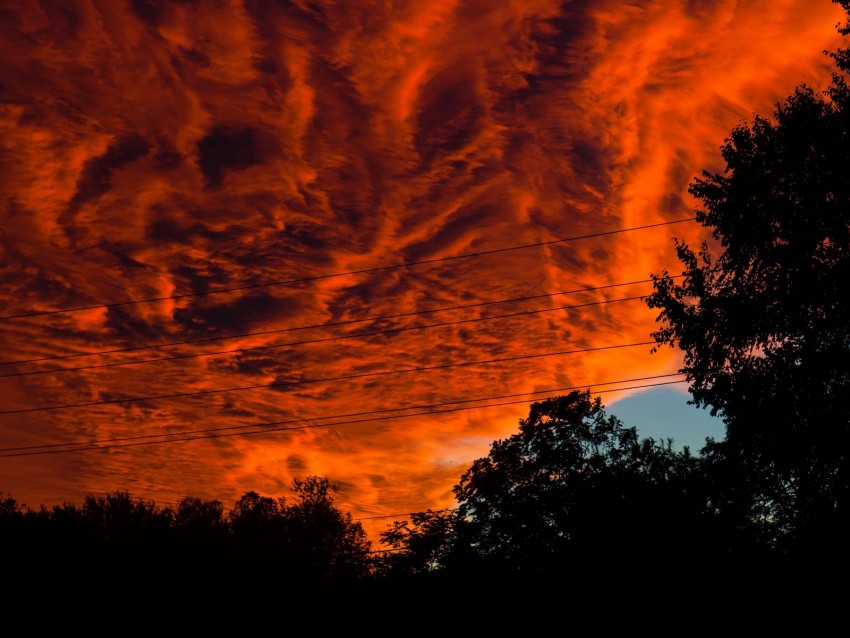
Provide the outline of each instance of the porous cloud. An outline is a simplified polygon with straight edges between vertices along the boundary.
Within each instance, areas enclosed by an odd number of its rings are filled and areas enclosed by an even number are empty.
[[[837,46],[840,9],[827,0],[682,2],[314,2],[6,2],[2,18],[0,264],[2,315],[92,306],[89,310],[2,321],[3,362],[235,335],[240,337],[153,350],[2,366],[1,373],[241,350],[151,363],[2,378],[3,411],[112,400],[90,407],[0,415],[3,448],[308,419],[291,425],[322,424],[321,417],[533,391],[671,372],[679,365],[673,351],[650,357],[648,346],[464,366],[456,364],[647,341],[655,317],[639,300],[349,339],[338,337],[645,294],[647,285],[357,323],[351,321],[644,279],[675,265],[671,236],[699,241],[698,228],[686,224],[396,269],[377,268],[664,222],[692,215],[686,185],[703,169],[720,169],[718,149],[729,129],[757,113],[766,114],[799,83],[825,87],[831,68],[822,51]],[[166,504],[190,494],[231,502],[248,489],[282,495],[296,475],[323,474],[343,487],[338,503],[357,517],[448,506],[459,475],[497,439],[512,433],[526,405],[498,408],[96,452],[3,459],[0,488],[33,505],[79,501],[84,494],[123,489]],[[194,392],[207,394],[136,402],[122,399]],[[95,306],[150,298],[169,298],[151,303]],[[230,392],[208,391],[268,384],[274,387]],[[390,375],[373,373],[424,367],[436,369]]]

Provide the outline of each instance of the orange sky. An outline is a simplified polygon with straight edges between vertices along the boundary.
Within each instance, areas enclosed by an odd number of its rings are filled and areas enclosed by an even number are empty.
[[[37,3],[11,0],[0,9],[0,185],[0,316],[213,291],[435,259],[691,217],[687,185],[702,169],[720,170],[719,146],[732,126],[771,109],[800,82],[824,88],[832,68],[822,50],[836,48],[842,9],[828,0],[650,0],[355,2],[171,1]],[[318,417],[521,393],[675,372],[679,361],[672,350],[651,357],[647,345],[462,366],[456,364],[649,341],[655,314],[636,300],[427,329],[133,365],[90,367],[110,363],[307,341],[641,295],[651,290],[643,285],[289,332],[283,330],[641,280],[676,266],[671,237],[700,240],[695,224],[679,224],[579,241],[271,287],[0,320],[0,376],[75,366],[86,370],[0,377],[0,447],[36,446],[308,419],[291,425],[323,425]],[[336,504],[360,518],[451,506],[451,488],[475,458],[486,455],[493,440],[512,434],[527,404],[268,434],[0,459],[0,489],[31,506],[81,501],[84,495],[122,489],[164,505],[190,494],[231,503],[247,490],[284,496],[294,476],[322,474],[342,487]],[[8,362],[259,332],[268,333],[175,347],[14,364]],[[123,399],[267,385],[274,387],[139,401]],[[436,370],[391,374],[375,373],[442,366]],[[372,518],[368,530],[383,529],[386,521]]]

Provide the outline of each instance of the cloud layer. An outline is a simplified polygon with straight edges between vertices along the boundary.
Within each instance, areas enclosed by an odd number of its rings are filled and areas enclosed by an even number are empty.
[[[400,329],[636,296],[649,292],[645,284],[493,305],[474,304],[634,281],[676,266],[670,237],[699,241],[698,228],[683,224],[460,259],[441,259],[691,217],[687,185],[702,169],[720,170],[718,147],[731,128],[758,113],[765,115],[799,83],[825,87],[832,68],[822,50],[836,48],[841,10],[828,0],[603,1],[425,2],[100,2],[79,0],[60,3],[7,2],[1,11],[0,200],[0,316],[82,307],[88,310],[1,320],[2,363],[248,334],[179,346],[0,366],[0,375],[78,366],[89,369],[0,378],[0,447],[35,446],[287,421],[299,426],[327,424],[319,418],[605,382],[676,371],[676,353],[649,354],[649,346],[525,358],[536,355],[647,341],[655,316],[639,301],[626,301],[422,329]],[[359,518],[450,506],[452,487],[474,459],[487,453],[490,443],[513,432],[526,404],[495,408],[93,452],[3,458],[0,488],[31,505],[79,501],[84,494],[123,489],[164,504],[190,494],[231,502],[247,490],[283,495],[293,477],[322,473],[343,488],[337,504]],[[222,351],[240,351],[118,366],[92,366]],[[141,401],[125,399],[200,392],[206,394]],[[82,402],[95,406],[10,413]],[[439,313],[413,314],[454,306],[473,306]],[[381,267],[423,261],[407,269]]]

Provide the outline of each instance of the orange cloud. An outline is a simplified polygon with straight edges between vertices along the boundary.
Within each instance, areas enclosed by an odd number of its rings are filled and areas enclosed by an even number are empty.
[[[402,414],[463,407],[460,401],[674,372],[679,360],[671,350],[650,358],[648,346],[592,349],[648,341],[655,317],[640,301],[618,301],[650,291],[646,283],[547,297],[558,292],[640,280],[675,265],[671,236],[699,241],[699,229],[687,223],[561,243],[552,241],[689,217],[693,207],[686,186],[702,169],[719,169],[719,146],[730,129],[756,112],[766,114],[800,82],[824,87],[832,71],[823,50],[836,48],[841,10],[828,0],[683,2],[315,3],[216,2],[199,12],[190,4],[149,0],[125,5],[81,0],[56,4],[6,3],[0,45],[5,102],[0,107],[2,316],[77,307],[88,310],[0,320],[1,375],[75,366],[84,370],[0,377],[0,447],[41,446],[74,441],[148,442],[138,437],[202,430],[243,434],[183,442],[3,459],[0,488],[31,505],[78,501],[86,494],[124,489],[165,504],[189,494],[232,502],[248,489],[280,496],[293,477],[319,473],[342,485],[339,505],[362,517],[449,506],[453,484],[492,441],[512,433],[527,404],[413,416]],[[262,423],[319,427],[259,434]],[[525,244],[545,244],[506,252],[489,251]],[[535,298],[488,306],[492,300]],[[370,519],[373,534],[387,521]],[[483,251],[477,258],[444,259]]]

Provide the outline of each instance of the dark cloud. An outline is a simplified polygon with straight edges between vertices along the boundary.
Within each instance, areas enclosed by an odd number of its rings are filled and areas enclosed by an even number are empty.
[[[310,467],[307,462],[301,457],[293,455],[286,458],[287,469],[296,476],[301,474]]]
[[[262,133],[256,129],[250,128],[232,129],[225,127],[216,127],[199,141],[197,146],[198,162],[208,186],[212,187],[221,186],[227,172],[251,167],[260,164],[263,159],[261,137]]]
[[[134,13],[152,26],[155,27],[159,25],[160,17],[160,12],[155,3],[145,0],[131,0],[130,5]]]
[[[217,304],[214,295],[196,300],[185,308],[176,309],[173,318],[184,325],[214,326],[225,335],[260,326],[267,325],[270,319],[297,316],[302,305],[295,296],[270,289],[269,290],[251,291],[231,301]]]
[[[82,12],[79,8],[79,3],[70,2],[64,3],[49,3],[41,3],[41,8],[49,23],[50,30],[54,32],[73,37],[82,35],[80,32],[84,24]]]
[[[168,171],[175,169],[181,164],[184,158],[180,152],[170,144],[168,140],[163,140],[158,150],[154,156],[154,160],[159,168]]]
[[[435,158],[454,153],[468,146],[481,131],[486,110],[482,102],[482,97],[476,93],[476,77],[456,77],[456,72],[452,69],[447,69],[444,74],[435,75],[422,89],[422,95],[417,121],[416,146],[427,165],[433,162]]]
[[[80,206],[103,195],[111,188],[113,173],[128,164],[148,154],[152,146],[143,138],[135,133],[124,137],[110,144],[105,153],[87,161],[77,182],[75,191],[69,206],[71,212],[75,212]]]
[[[610,155],[597,141],[577,139],[572,141],[569,153],[571,160],[570,165],[575,169],[577,180],[583,185],[588,185],[601,192],[606,192],[610,185],[609,178],[606,173],[606,169],[610,161]]]
[[[189,245],[208,242],[212,245],[218,244],[223,247],[240,245],[247,235],[252,234],[252,230],[238,224],[230,224],[221,228],[203,223],[217,218],[238,219],[239,215],[232,211],[189,211],[183,210],[173,211],[162,205],[158,205],[151,208],[149,212],[150,221],[146,228],[147,237],[153,241]]]
[[[121,246],[104,238],[98,246],[101,250],[114,256],[120,264],[122,268],[126,270],[141,269],[145,269],[149,266],[133,258],[129,253],[128,247]]]
[[[107,309],[104,324],[106,330],[120,336],[124,343],[120,345],[127,344],[130,348],[134,345],[143,345],[153,344],[164,341],[168,341],[158,323],[151,322],[149,318],[139,316],[132,306],[118,306]]]

